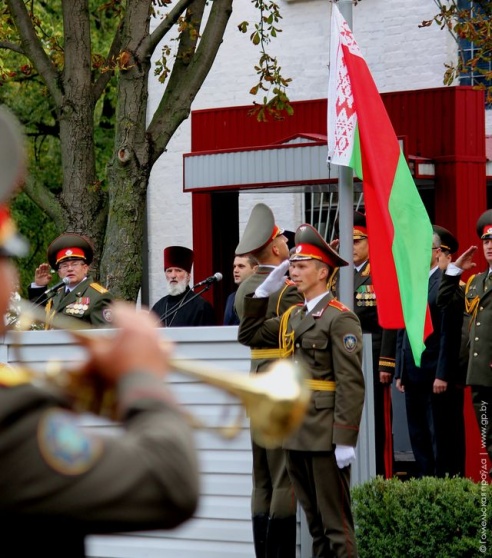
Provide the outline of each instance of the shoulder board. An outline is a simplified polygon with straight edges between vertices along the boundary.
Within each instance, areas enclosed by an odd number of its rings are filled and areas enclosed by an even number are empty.
[[[108,290],[106,289],[101,285],[95,282],[94,282],[90,284],[90,288],[91,287],[100,293],[103,294],[108,292]]]
[[[338,300],[336,299],[334,299],[329,302],[328,306],[333,307],[337,309],[342,312],[350,311],[351,310]]]

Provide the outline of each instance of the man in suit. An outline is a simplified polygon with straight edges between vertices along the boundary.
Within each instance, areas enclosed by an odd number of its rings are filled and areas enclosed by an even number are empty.
[[[250,295],[245,298],[244,314],[239,327],[239,341],[248,345],[276,346],[280,336],[286,355],[291,353],[295,361],[300,363],[308,374],[312,395],[306,415],[299,429],[283,442],[286,451],[288,471],[297,497],[305,512],[313,542],[312,555],[316,558],[334,557],[341,558],[357,557],[357,552],[350,496],[350,465],[355,461],[355,450],[364,401],[364,380],[362,372],[362,331],[357,316],[333,297],[327,286],[336,268],[347,264],[325,241],[313,227],[305,223],[297,229],[295,239],[296,247],[290,258],[289,273],[304,301],[288,309],[283,316],[268,319],[269,296],[277,290],[283,279],[282,272],[287,270],[288,261],[281,265]]]
[[[439,304],[445,307],[455,302],[456,298],[464,297],[465,310],[469,320],[469,354],[466,383],[471,386],[472,399],[478,425],[483,433],[483,439],[489,458],[489,467],[492,460],[492,338],[490,334],[492,323],[492,210],[488,209],[477,220],[477,234],[482,243],[483,254],[487,263],[487,270],[469,277],[464,289],[460,289],[460,277],[463,272],[473,269],[477,264],[472,260],[479,246],[472,246],[459,256],[456,261],[449,264],[443,278],[439,293]],[[489,472],[492,478],[492,468]]]
[[[441,398],[446,391],[449,378],[449,364],[445,356],[442,328],[443,313],[437,305],[437,296],[443,271],[439,268],[440,238],[434,231],[428,286],[428,303],[434,332],[425,340],[425,349],[422,354],[420,367],[416,367],[406,330],[398,331],[397,344],[396,387],[405,394],[407,422],[412,449],[415,459],[418,477],[435,475],[444,476],[447,467],[445,447],[447,438],[446,425],[441,415],[442,411]]]
[[[249,254],[241,256],[236,255],[233,262],[233,273],[234,283],[238,286],[246,279],[255,272],[258,264],[255,258]],[[223,325],[239,325],[239,319],[235,307],[235,299],[237,291],[232,291],[226,300],[223,323]]]
[[[90,277],[89,272],[90,265],[93,260],[93,248],[90,242],[81,235],[71,233],[59,235],[48,247],[48,263],[41,264],[35,271],[35,279],[28,289],[28,298],[36,304],[40,303],[45,304],[48,328],[52,315],[61,314],[78,319],[95,327],[111,327],[112,315],[110,307],[113,297],[110,292]],[[55,269],[60,279],[66,283],[53,291],[48,291],[48,285],[52,278],[51,269]]]
[[[283,448],[267,449],[262,447],[252,439],[253,467],[253,485],[251,507],[256,558],[296,558],[296,510],[297,504],[291,482],[286,469],[285,454]],[[244,302],[245,296],[254,292],[277,267],[289,258],[289,249],[283,229],[276,224],[273,213],[267,205],[260,203],[254,206],[240,241],[236,249],[235,254],[251,254],[259,264],[255,272],[240,284],[236,295],[235,306],[240,320],[244,315]],[[292,305],[302,300],[294,284],[283,276],[278,289],[270,298],[267,311],[268,317],[279,316]],[[263,373],[277,358],[282,358],[283,354],[277,343],[274,347],[265,347],[261,342],[247,345],[251,348],[251,373]]]
[[[444,421],[440,430],[444,434],[441,439],[443,471],[451,476],[465,476],[465,456],[466,452],[464,410],[464,389],[466,382],[466,370],[468,363],[468,320],[464,320],[464,299],[460,297],[456,301],[445,308],[441,308],[443,314],[442,323],[442,340],[443,344],[441,355],[447,361],[448,377],[448,383],[447,388],[436,401],[441,408],[437,415],[438,419]],[[439,235],[440,241],[439,267],[444,273],[459,248],[458,242],[454,235],[447,229],[438,225],[434,225],[433,229]],[[438,293],[437,305],[440,306]]]

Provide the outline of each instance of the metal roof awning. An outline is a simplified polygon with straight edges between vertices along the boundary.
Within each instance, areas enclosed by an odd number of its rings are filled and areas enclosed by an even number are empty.
[[[188,153],[183,155],[184,165],[184,192],[193,192],[211,190],[234,190],[276,188],[288,186],[311,185],[334,183],[338,181],[337,166],[327,166],[327,145],[326,136],[311,134],[300,134],[277,143],[243,149],[224,150]]]
[[[266,191],[284,188],[291,192],[299,191],[306,192],[327,190],[326,185],[338,185],[338,165],[327,165],[327,139],[325,135],[301,133],[273,144],[240,149],[194,152],[183,155],[183,192],[202,192],[209,191],[259,189]],[[411,171],[416,181],[426,181],[433,180],[435,175],[434,161],[426,158],[409,155],[408,160]],[[359,181],[355,178],[353,186],[357,189]]]

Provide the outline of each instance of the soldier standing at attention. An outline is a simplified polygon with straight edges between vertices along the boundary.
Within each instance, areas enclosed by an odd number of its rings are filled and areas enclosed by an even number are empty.
[[[30,300],[36,303],[41,302],[45,303],[46,313],[48,318],[47,323],[49,328],[49,317],[58,313],[79,319],[96,327],[111,327],[112,319],[112,313],[109,305],[113,300],[111,293],[89,276],[89,269],[93,259],[93,247],[87,239],[79,234],[61,234],[48,247],[48,263],[41,264],[35,271],[35,279],[28,289],[28,295]],[[59,277],[66,284],[53,291],[47,291],[48,285],[52,278],[51,269],[57,271]]]
[[[283,448],[265,449],[252,441],[253,465],[252,518],[256,558],[296,558],[296,512],[297,504],[291,482],[286,469],[285,454]],[[235,302],[236,312],[241,320],[244,313],[244,297],[255,292],[256,288],[283,262],[288,261],[289,249],[282,229],[276,225],[273,213],[267,205],[260,203],[254,206],[242,237],[235,251],[237,255],[250,254],[260,263],[255,272],[240,284],[236,294]],[[267,311],[267,317],[279,316],[292,305],[303,300],[294,284],[285,277],[283,277],[276,292],[270,296]],[[247,343],[251,350],[251,373],[259,373],[264,372],[273,361],[284,356],[278,345],[265,347],[262,342]]]
[[[336,268],[347,264],[325,241],[313,227],[305,223],[298,228],[295,238],[295,252],[291,255],[289,273],[306,303],[290,307],[281,317],[267,319],[269,296],[278,289],[288,265],[282,264],[256,290],[254,294],[246,297],[238,337],[241,343],[252,346],[276,347],[280,336],[286,354],[292,353],[295,361],[300,363],[310,376],[308,381],[312,391],[311,402],[300,428],[284,441],[283,447],[286,451],[287,467],[297,497],[304,510],[313,541],[312,556],[316,558],[334,557],[341,558],[356,558],[357,552],[350,494],[351,465],[355,460],[355,450],[362,413],[365,392],[362,368],[362,331],[357,316],[333,297],[327,286]]]

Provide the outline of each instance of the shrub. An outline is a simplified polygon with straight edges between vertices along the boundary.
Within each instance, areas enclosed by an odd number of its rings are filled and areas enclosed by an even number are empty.
[[[442,479],[429,477],[402,482],[396,478],[387,480],[378,477],[351,489],[360,558],[453,558],[492,557],[492,485],[475,483],[469,479],[455,478]]]

